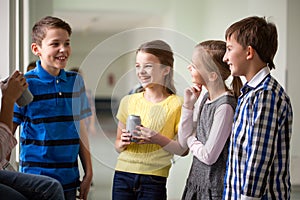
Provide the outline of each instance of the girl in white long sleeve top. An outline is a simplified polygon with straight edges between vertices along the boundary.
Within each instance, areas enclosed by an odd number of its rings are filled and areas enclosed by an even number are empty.
[[[230,133],[233,120],[236,103],[236,98],[239,94],[239,90],[243,84],[239,78],[233,78],[232,85],[234,90],[229,90],[224,81],[230,76],[230,70],[228,65],[223,63],[222,59],[226,50],[226,43],[222,41],[206,41],[197,45],[194,50],[192,58],[192,64],[188,66],[190,72],[192,77],[192,82],[196,85],[185,90],[181,121],[179,129],[178,141],[183,148],[188,147],[193,155],[193,161],[182,199],[222,199],[223,187],[223,180],[225,173],[227,156],[228,152],[227,148],[227,144]],[[199,101],[198,98],[202,92],[202,85],[207,91]],[[195,105],[197,99],[200,105]]]

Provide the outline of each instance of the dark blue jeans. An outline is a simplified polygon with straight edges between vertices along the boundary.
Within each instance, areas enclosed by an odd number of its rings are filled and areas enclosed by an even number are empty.
[[[76,191],[78,190],[74,189],[72,189],[70,190],[64,191],[64,194],[65,200],[75,200],[76,198]]]
[[[18,195],[18,196],[22,195],[28,199],[35,200],[64,200],[64,196],[62,187],[60,183],[56,180],[52,178],[46,176],[27,174],[19,172],[14,171],[10,171],[0,170],[0,184],[2,191],[6,190],[11,192],[16,191],[13,193],[15,194],[11,193],[11,195]],[[3,197],[1,194],[1,199]],[[22,198],[17,198],[20,199]]]
[[[12,188],[2,184],[0,184],[0,192],[1,200],[28,200],[27,198],[16,190],[15,190]]]
[[[112,199],[115,200],[167,200],[166,189],[166,178],[158,176],[148,175],[137,174],[125,172],[115,171],[113,184],[113,188]]]

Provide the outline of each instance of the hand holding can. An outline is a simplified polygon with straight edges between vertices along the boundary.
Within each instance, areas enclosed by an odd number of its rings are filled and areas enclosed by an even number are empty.
[[[27,88],[26,88],[21,95],[17,100],[16,102],[19,107],[21,107],[25,106],[31,102],[32,102],[33,98],[33,96],[29,89]],[[11,77],[9,77],[7,78],[1,82],[4,84],[6,84]],[[19,72],[15,72],[12,76],[13,76],[17,73]]]

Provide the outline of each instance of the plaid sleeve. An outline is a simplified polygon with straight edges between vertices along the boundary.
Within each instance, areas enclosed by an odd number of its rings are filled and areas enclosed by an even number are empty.
[[[246,134],[248,138],[248,142],[253,145],[248,145],[247,154],[247,158],[243,177],[242,194],[245,194],[247,196],[258,197],[263,195],[267,186],[268,178],[271,168],[274,156],[276,155],[277,143],[277,139],[278,135],[277,130],[277,117],[278,113],[276,104],[278,104],[278,100],[273,92],[269,90],[264,90],[257,93],[254,98],[253,104],[249,110],[248,117],[249,122],[248,129]]]

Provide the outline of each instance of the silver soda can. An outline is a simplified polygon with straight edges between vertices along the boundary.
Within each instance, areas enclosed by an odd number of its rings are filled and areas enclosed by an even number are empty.
[[[132,136],[140,136],[138,135],[133,131],[136,130],[136,126],[140,126],[141,124],[141,120],[140,116],[134,115],[129,115],[127,119],[126,126],[126,130],[130,132]],[[130,140],[133,142],[137,142],[138,141],[134,139]]]
[[[18,98],[16,102],[19,107],[21,107],[25,106],[31,102],[33,101],[33,96],[31,92],[30,92],[28,88],[27,87],[19,98]]]

